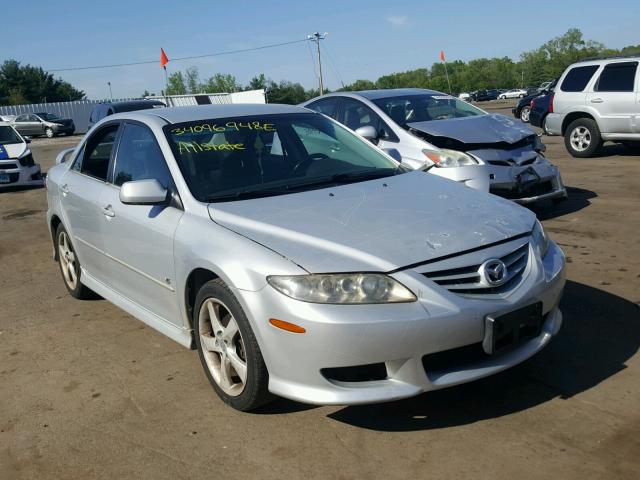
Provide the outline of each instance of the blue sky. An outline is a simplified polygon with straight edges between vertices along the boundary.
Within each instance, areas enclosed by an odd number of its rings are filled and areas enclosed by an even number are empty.
[[[358,1],[338,0],[204,1],[120,0],[98,1],[35,0],[28,2],[3,2],[0,18],[2,26],[0,60],[12,58],[48,69],[140,61],[157,59],[162,45],[170,58],[211,53],[300,39],[313,31],[330,32],[324,43],[330,62],[323,62],[325,84],[330,88],[340,87],[339,75],[346,84],[358,78],[374,79],[382,74],[428,66],[437,61],[440,50],[444,49],[448,60],[498,56],[517,58],[522,51],[534,48],[572,27],[580,28],[586,38],[600,41],[613,48],[640,43],[640,0],[580,1],[529,2],[499,1]],[[256,52],[170,63],[169,72],[197,65],[203,78],[218,72],[234,74],[242,84],[261,71],[275,80],[285,79],[302,83],[307,88],[317,85],[310,45],[303,43]],[[56,73],[94,98],[108,98],[108,80],[112,85],[114,97],[138,96],[146,89],[159,93],[165,83],[162,71],[156,64],[139,66]]]

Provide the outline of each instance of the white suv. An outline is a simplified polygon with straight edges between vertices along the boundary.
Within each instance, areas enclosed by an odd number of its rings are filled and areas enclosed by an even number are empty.
[[[575,157],[589,157],[595,154],[604,141],[616,141],[629,146],[640,146],[640,76],[638,72],[639,56],[626,58],[612,58],[578,62],[568,67],[560,78],[550,105],[550,112],[547,117],[546,126],[549,133],[564,136],[566,148]]]

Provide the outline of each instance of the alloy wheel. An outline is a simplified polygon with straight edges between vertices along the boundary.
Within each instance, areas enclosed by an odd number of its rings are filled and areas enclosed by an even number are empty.
[[[530,107],[523,107],[521,111],[521,113],[520,117],[523,122],[529,122],[530,112]]]
[[[578,126],[573,129],[570,135],[570,142],[573,148],[577,151],[581,152],[587,150],[591,144],[591,132],[586,127],[582,126]]]
[[[199,313],[198,322],[198,332],[206,364],[216,384],[227,394],[231,396],[238,396],[243,392],[247,379],[247,366],[244,342],[236,321],[228,307],[222,302],[215,298],[209,298],[203,302]]]
[[[78,277],[76,269],[76,257],[68,237],[67,233],[63,231],[60,234],[58,238],[58,248],[59,260],[61,263],[61,267],[64,279],[70,289],[73,290],[77,287]]]
[[[45,131],[45,134],[47,138],[52,138],[54,135],[54,133],[52,129],[51,128],[47,128]]]

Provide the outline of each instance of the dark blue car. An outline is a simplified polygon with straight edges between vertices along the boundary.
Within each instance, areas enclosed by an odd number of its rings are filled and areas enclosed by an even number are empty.
[[[544,132],[548,134],[548,132],[545,125],[547,116],[552,110],[554,92],[534,98],[531,102],[529,117],[530,124],[542,128]]]

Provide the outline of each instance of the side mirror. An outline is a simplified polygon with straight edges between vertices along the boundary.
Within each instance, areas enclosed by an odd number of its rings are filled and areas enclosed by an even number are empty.
[[[367,140],[372,141],[370,142],[375,143],[378,138],[378,133],[373,126],[368,125],[359,128],[354,132]]]
[[[31,143],[31,139],[32,140],[30,136],[23,136],[24,141],[28,144]]]
[[[144,180],[130,181],[122,184],[119,196],[120,200],[123,204],[144,205],[153,205],[166,204],[168,197],[168,190],[163,187],[156,179],[146,179]]]
[[[382,150],[401,164],[402,160],[402,157],[400,153],[397,149],[393,148],[386,148]]]

